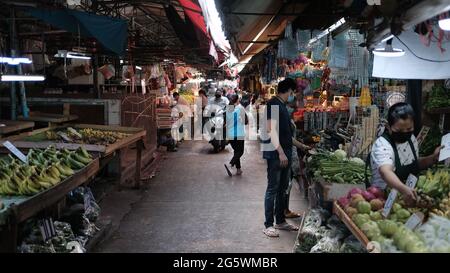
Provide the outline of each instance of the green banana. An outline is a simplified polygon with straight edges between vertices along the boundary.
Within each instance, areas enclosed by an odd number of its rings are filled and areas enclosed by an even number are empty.
[[[85,157],[77,153],[73,153],[71,156],[77,161],[83,163],[85,165],[89,164],[91,161],[91,159]]]
[[[26,181],[27,189],[29,190],[30,194],[36,194],[40,192],[40,187],[35,187],[33,183],[29,180]]]
[[[62,176],[68,177],[74,174],[73,170],[62,164],[60,162],[54,164],[55,166],[58,170]]]
[[[82,145],[78,150],[77,148],[77,152],[79,150],[80,153],[83,157],[91,159],[92,157],[88,152]]]
[[[71,156],[70,155],[67,159],[67,161],[69,164],[71,168],[76,170],[84,168],[85,166],[84,164],[78,161]]]

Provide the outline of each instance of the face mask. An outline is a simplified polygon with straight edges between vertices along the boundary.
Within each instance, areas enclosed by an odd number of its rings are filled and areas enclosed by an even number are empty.
[[[217,99],[220,99],[221,97],[221,95],[215,95],[216,100]]]
[[[410,132],[393,132],[392,130],[391,136],[394,141],[398,143],[404,143],[408,141],[411,137],[413,133],[412,131]]]
[[[291,117],[294,111],[294,108],[290,107],[287,107],[287,109],[289,113],[289,114]]]
[[[294,95],[290,94],[288,98],[287,102],[290,103],[294,101],[295,97]]]

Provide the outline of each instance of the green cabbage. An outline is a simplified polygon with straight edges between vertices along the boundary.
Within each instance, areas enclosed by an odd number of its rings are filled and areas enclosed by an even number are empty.
[[[332,154],[335,156],[335,157],[341,160],[343,160],[347,157],[347,153],[344,151],[339,149],[337,150]]]
[[[349,160],[349,161],[354,163],[360,166],[365,166],[365,162],[361,159],[356,157],[354,157]]]

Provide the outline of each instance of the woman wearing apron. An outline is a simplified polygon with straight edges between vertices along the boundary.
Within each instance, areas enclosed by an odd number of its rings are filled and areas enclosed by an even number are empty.
[[[408,187],[405,182],[410,174],[417,176],[421,170],[426,169],[437,163],[441,147],[436,148],[432,155],[425,157],[419,157],[418,142],[413,134],[414,130],[414,111],[410,105],[406,103],[397,103],[390,108],[388,112],[388,124],[383,135],[379,137],[373,145],[371,155],[372,181],[372,185],[384,189],[387,187],[395,189],[402,194],[406,204],[410,206],[414,205],[417,199],[417,194],[415,190]]]

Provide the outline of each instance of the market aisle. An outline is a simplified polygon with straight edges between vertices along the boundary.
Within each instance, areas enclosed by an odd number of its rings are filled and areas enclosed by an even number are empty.
[[[193,141],[183,143],[177,153],[170,153],[156,177],[151,180],[149,188],[141,200],[135,204],[129,214],[123,219],[117,232],[106,242],[98,248],[98,252],[292,252],[296,233],[282,231],[279,238],[269,239],[262,232],[264,219],[263,204],[266,181],[265,163],[261,156],[257,142],[247,142],[242,164],[244,173],[242,177],[234,176],[230,178],[226,175],[223,164],[231,159],[231,147],[219,154],[209,154],[211,146],[204,142]],[[306,208],[306,203],[295,184],[291,196],[291,209],[298,211]],[[294,222],[299,223],[298,219]]]

